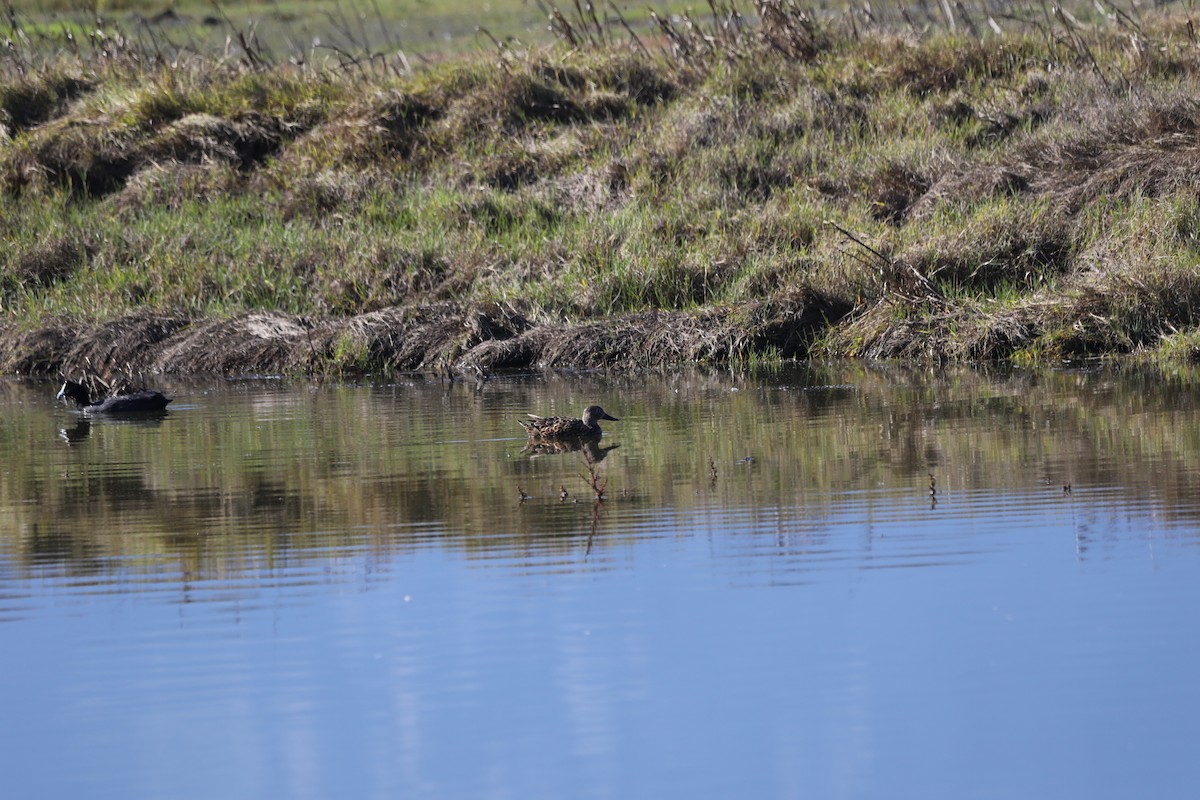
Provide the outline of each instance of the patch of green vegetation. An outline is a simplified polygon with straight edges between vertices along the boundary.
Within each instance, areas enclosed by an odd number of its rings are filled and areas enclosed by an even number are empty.
[[[1088,25],[1062,16],[1055,36],[1038,26],[912,35],[899,26],[834,17],[820,21],[790,2],[764,2],[742,27],[664,17],[655,37],[563,17],[557,47],[501,50],[408,72],[367,48],[331,63],[273,61],[264,48],[165,59],[163,47],[105,34],[110,50],[101,57],[97,39],[51,58],[32,50],[10,52],[0,71],[15,78],[0,88],[0,297],[4,321],[28,328],[51,316],[103,320],[148,311],[208,319],[262,309],[321,319],[442,303],[518,308],[534,324],[656,313],[732,310],[731,320],[783,330],[743,309],[824,307],[853,310],[828,319],[815,348],[823,354],[946,359],[1035,359],[1145,350],[1176,353],[1200,323],[1200,208],[1195,195],[1200,107],[1195,101],[1200,60],[1185,13]],[[337,363],[361,367],[366,352],[347,338],[333,354]],[[768,336],[751,353],[796,352]]]

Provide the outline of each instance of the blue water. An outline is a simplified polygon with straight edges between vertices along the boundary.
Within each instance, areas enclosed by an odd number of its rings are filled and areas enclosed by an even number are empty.
[[[0,470],[7,484],[0,535],[0,763],[7,798],[236,798],[279,797],[662,798],[1192,797],[1200,780],[1200,625],[1200,505],[1158,492],[1170,484],[1195,485],[1195,453],[1185,444],[1167,455],[1148,445],[1171,437],[1143,431],[1136,446],[1097,447],[1092,413],[1070,430],[1030,437],[1038,446],[960,466],[951,455],[1007,434],[990,412],[921,424],[941,447],[917,469],[821,467],[886,457],[862,447],[890,425],[855,395],[788,420],[766,412],[721,456],[721,433],[659,424],[680,387],[619,388],[629,412],[605,437],[620,444],[599,466],[610,479],[606,502],[593,511],[577,456],[522,457],[509,429],[518,407],[557,405],[572,384],[524,378],[483,390],[484,400],[437,386],[216,386],[197,389],[157,427],[95,428],[82,445],[53,447]],[[43,486],[29,474],[136,473],[144,458],[148,510],[122,489],[88,488],[84,506],[107,521],[104,534],[56,529],[54,508],[22,509],[12,501],[14,483]],[[238,481],[221,496],[222,472],[195,463],[226,448],[256,452],[275,489]],[[847,449],[804,456],[779,451],[791,433],[841,426]],[[350,425],[337,409],[397,405],[372,436],[323,434]],[[487,410],[490,391],[503,422],[462,435],[458,406]],[[31,421],[16,438],[45,434],[38,420],[66,413],[14,389]],[[393,477],[394,513],[348,495]],[[167,533],[162,503],[201,504],[207,510]],[[454,453],[381,456],[379,449],[419,449],[458,431]],[[769,374],[755,403],[808,390]],[[151,438],[118,467],[108,442]],[[218,441],[226,420],[258,420],[228,441]],[[1071,397],[1054,394],[1043,412],[1054,420]],[[1175,419],[1180,409],[1165,400],[1152,414]],[[431,497],[423,506],[402,490],[412,484]],[[27,543],[36,536],[65,542],[38,550]],[[316,431],[291,439],[273,425]],[[607,378],[592,376],[589,391],[603,395]],[[637,439],[666,428],[653,447]],[[414,463],[439,476],[423,484]],[[937,476],[933,503],[925,467]],[[708,452],[720,474],[708,480]],[[739,379],[742,397],[758,384]],[[518,502],[515,480],[532,496]]]

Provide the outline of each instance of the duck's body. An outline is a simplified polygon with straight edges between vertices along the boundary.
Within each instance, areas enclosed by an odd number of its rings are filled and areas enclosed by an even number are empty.
[[[109,397],[97,403],[93,403],[86,387],[73,381],[65,381],[57,396],[58,400],[67,400],[79,407],[82,413],[93,414],[130,413],[163,411],[171,400],[158,391],[141,391],[134,393]]]
[[[591,438],[601,436],[602,432],[598,422],[602,420],[618,421],[618,419],[606,413],[600,406],[593,405],[586,408],[582,419],[563,417],[541,417],[530,413],[531,421],[519,421],[531,440],[547,439]]]

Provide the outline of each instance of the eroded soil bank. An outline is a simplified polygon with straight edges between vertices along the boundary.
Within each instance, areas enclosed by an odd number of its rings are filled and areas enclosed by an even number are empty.
[[[346,318],[315,320],[278,313],[250,313],[223,320],[194,321],[180,316],[140,314],[92,325],[63,321],[32,330],[0,327],[0,373],[113,377],[147,372],[243,374],[334,373],[350,371],[417,370],[478,374],[504,368],[598,368],[644,366],[689,362],[726,362],[764,357],[794,358],[807,354],[811,341],[847,311],[820,298],[802,293],[788,299],[699,312],[649,312],[578,324],[535,324],[511,308],[446,303],[421,309],[394,308]]]

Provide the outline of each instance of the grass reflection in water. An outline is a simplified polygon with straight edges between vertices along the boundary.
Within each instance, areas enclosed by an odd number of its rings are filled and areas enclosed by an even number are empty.
[[[582,559],[633,544],[640,536],[690,536],[698,529],[764,534],[762,519],[778,528],[770,536],[811,541],[847,515],[997,513],[985,495],[1081,503],[1112,490],[1155,507],[1161,518],[1195,522],[1196,504],[1186,499],[1200,459],[1200,422],[1190,376],[1167,379],[1101,372],[930,372],[900,368],[829,365],[745,373],[693,370],[655,374],[515,376],[478,384],[445,384],[417,377],[370,385],[316,385],[276,382],[180,383],[169,388],[179,399],[170,414],[146,421],[83,420],[54,405],[49,386],[10,381],[0,385],[6,420],[0,432],[4,464],[0,486],[0,553],[17,573],[124,578],[140,571],[170,580],[227,578],[352,552],[384,561],[407,551],[435,547],[481,559],[549,554]],[[593,397],[623,419],[601,439],[582,443],[526,442],[516,421],[532,408],[568,413]]]

